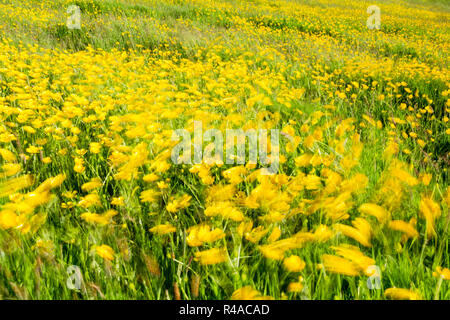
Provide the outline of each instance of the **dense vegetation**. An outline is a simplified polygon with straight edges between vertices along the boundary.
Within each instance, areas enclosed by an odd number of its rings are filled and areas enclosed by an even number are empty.
[[[450,33],[450,10],[445,1],[435,1],[281,0],[221,0],[0,0],[0,299],[249,299],[450,299],[449,209],[450,89],[449,55]],[[278,174],[262,175],[262,164],[175,164],[171,159],[174,129],[193,130],[194,121],[202,121],[203,130],[212,129],[276,129],[282,131]],[[367,29],[367,7],[376,4],[381,10],[381,29]],[[77,5],[81,11],[81,29],[67,28],[68,6]],[[80,289],[73,288],[74,276],[72,264],[80,269]]]

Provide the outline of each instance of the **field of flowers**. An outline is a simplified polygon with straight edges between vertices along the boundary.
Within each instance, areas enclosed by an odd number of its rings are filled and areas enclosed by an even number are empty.
[[[450,143],[450,7],[445,1],[269,0],[0,0],[0,299],[450,299],[450,189],[449,185]],[[173,139],[174,130],[185,129],[194,134],[194,121],[201,122],[203,131],[210,129],[280,129],[280,147],[268,149],[279,152],[279,172],[267,176],[261,163],[230,164],[219,161],[176,165],[170,157],[178,141]],[[369,29],[366,24],[370,4],[381,8],[381,29]],[[81,9],[81,29],[67,27],[71,4]]]

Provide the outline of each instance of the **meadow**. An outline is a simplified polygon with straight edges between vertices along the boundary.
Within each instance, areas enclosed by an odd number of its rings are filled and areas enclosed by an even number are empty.
[[[450,5],[445,1],[417,0],[316,0],[0,0],[0,299],[336,299],[340,300],[385,299],[450,299],[450,188],[449,184],[450,144],[449,112],[450,108]],[[265,176],[262,163],[209,163],[175,164],[170,157],[177,140],[172,139],[174,130],[185,129],[194,136],[194,121],[201,121],[204,130],[251,129],[280,129],[279,172]],[[367,28],[367,8],[374,4],[381,9],[381,29]],[[80,8],[81,29],[67,28],[71,4]]]

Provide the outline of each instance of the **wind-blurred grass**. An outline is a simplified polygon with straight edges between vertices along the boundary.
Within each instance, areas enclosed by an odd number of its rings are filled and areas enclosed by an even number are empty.
[[[447,1],[414,0],[397,4],[406,8],[404,12],[382,12],[382,28],[377,35],[365,27],[367,15],[364,10],[355,9],[343,2],[291,1],[311,9],[309,18],[302,19],[302,12],[294,12],[288,18],[285,11],[270,11],[283,3],[260,1],[243,2],[235,0],[222,2],[89,0],[66,1],[48,0],[0,0],[0,37],[23,49],[34,46],[70,53],[83,52],[92,48],[115,52],[125,51],[148,59],[158,57],[162,60],[177,58],[208,63],[212,53],[222,58],[220,63],[230,62],[247,54],[253,54],[251,68],[280,72],[292,88],[305,88],[305,96],[290,108],[280,105],[271,106],[282,115],[283,122],[299,118],[297,110],[302,110],[307,120],[320,106],[331,104],[336,106],[333,119],[355,118],[356,123],[364,122],[364,115],[380,121],[384,128],[389,128],[391,116],[403,119],[429,105],[428,99],[433,100],[434,112],[419,119],[421,137],[428,143],[424,150],[414,140],[404,139],[402,146],[410,149],[410,153],[400,153],[399,158],[413,165],[417,172],[431,172],[435,178],[433,193],[442,195],[448,186],[448,173],[450,141],[445,131],[449,126],[443,119],[448,113],[444,91],[448,89],[448,58],[449,8]],[[104,189],[106,194],[121,194],[127,198],[127,210],[122,210],[120,223],[102,229],[82,223],[73,209],[62,210],[57,201],[46,204],[48,219],[39,237],[52,240],[57,246],[54,254],[43,258],[32,249],[36,239],[1,232],[0,298],[60,299],[167,299],[174,298],[173,282],[178,284],[183,299],[228,299],[235,289],[250,283],[266,294],[280,298],[288,280],[295,281],[295,277],[282,269],[279,262],[269,260],[256,253],[256,245],[242,240],[232,233],[219,243],[232,243],[234,248],[248,254],[233,272],[224,267],[191,265],[192,249],[187,246],[185,230],[180,230],[172,237],[149,236],[148,229],[158,223],[160,218],[148,215],[149,208],[141,206],[132,190],[145,188],[140,181],[122,182],[109,180]],[[441,238],[428,241],[423,238],[411,241],[398,250],[391,245],[399,242],[400,235],[392,231],[367,251],[378,260],[383,274],[381,290],[369,290],[365,284],[366,279],[335,275],[327,276],[314,266],[322,254],[332,252],[328,247],[342,243],[337,238],[325,244],[312,243],[291,252],[304,258],[307,266],[304,273],[311,299],[382,299],[383,291],[392,286],[410,288],[412,283],[428,300],[434,296],[437,281],[430,273],[438,265],[449,266],[448,233],[444,218],[437,225]],[[369,129],[361,134],[366,147],[357,168],[369,178],[370,184],[365,194],[356,200],[355,208],[366,201],[379,187],[377,183],[386,165],[381,155],[389,137],[388,130]],[[422,64],[431,67],[419,76],[414,73],[384,74],[384,69],[345,73],[348,61],[367,59],[370,68],[386,61],[392,62],[393,72],[400,66]],[[91,253],[92,239],[100,238],[120,250],[121,243],[129,249],[130,260],[110,265]],[[39,181],[66,171],[71,187],[57,192],[80,190],[81,181],[72,171],[72,162],[53,164],[45,171],[39,171],[39,163],[35,158],[25,169],[36,174]],[[205,188],[199,185],[198,179],[184,168],[172,168],[170,173],[176,190],[189,192],[203,200]],[[313,229],[323,217],[301,216],[283,224],[284,234]],[[68,265],[77,265],[84,271],[84,287],[78,292],[70,291],[66,285]],[[406,93],[380,100],[379,95],[387,93],[391,83],[406,81],[408,89],[426,96],[408,98]],[[66,25],[68,5],[77,4],[81,10],[81,30],[69,30]],[[106,177],[109,171],[104,153],[89,165],[92,175]],[[375,88],[368,90],[352,87],[348,92],[358,96],[354,99],[330,96],[338,90],[343,91],[355,80]],[[203,209],[196,203],[180,216],[183,225],[192,225]],[[410,193],[402,215],[408,219],[418,214],[409,204],[419,202],[419,193]],[[428,29],[425,17],[412,15],[408,9],[411,1],[411,8],[438,13]],[[322,25],[319,18],[333,10],[332,5],[349,11],[349,17],[340,11],[338,16]],[[189,283],[194,275],[200,275],[199,296],[193,297]],[[440,294],[441,299],[450,299],[449,284],[444,282]],[[87,125],[79,143],[89,145],[89,133]],[[398,109],[401,102],[414,106],[413,111]],[[392,130],[400,137],[403,128],[399,126]],[[441,71],[443,75],[431,74],[431,68]],[[255,187],[249,183],[242,187],[249,189]],[[1,97],[9,95],[3,87]],[[187,120],[180,116],[180,123]],[[159,266],[156,271],[154,260]]]

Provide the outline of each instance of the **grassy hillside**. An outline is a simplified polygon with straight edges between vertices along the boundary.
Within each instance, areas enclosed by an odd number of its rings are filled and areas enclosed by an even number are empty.
[[[201,0],[0,0],[0,299],[242,299],[247,298],[312,299],[450,299],[449,208],[450,129],[448,124],[450,105],[450,9],[446,1],[433,1],[281,0],[221,1]],[[186,128],[194,139],[194,121],[201,121],[203,131],[218,128],[225,138],[228,129],[280,129],[279,170],[275,175],[263,175],[264,162],[177,164],[171,160],[174,130]],[[367,8],[375,3],[381,10],[381,28],[369,30]],[[81,11],[81,29],[67,28],[68,7],[75,4]],[[274,162],[277,147],[268,144]]]

